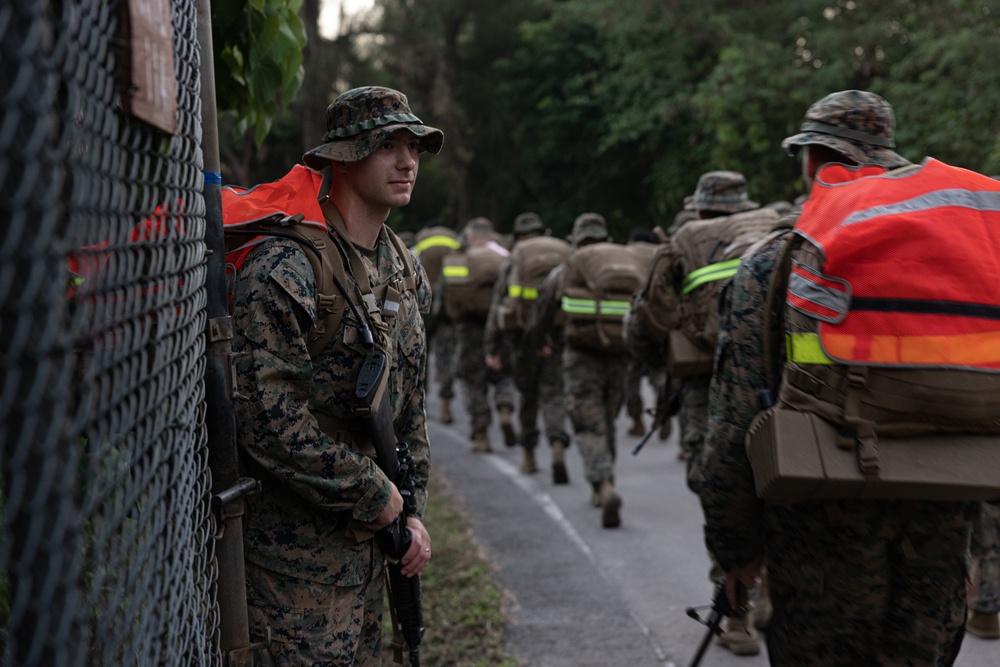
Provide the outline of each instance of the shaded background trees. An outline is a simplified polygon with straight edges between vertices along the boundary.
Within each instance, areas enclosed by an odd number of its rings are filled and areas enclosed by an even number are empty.
[[[604,213],[617,240],[624,240],[632,226],[668,225],[704,170],[735,169],[747,173],[751,197],[759,201],[790,200],[801,193],[798,163],[781,152],[780,140],[796,131],[807,105],[832,91],[854,88],[876,91],[896,108],[899,152],[915,161],[927,155],[985,173],[1000,173],[1000,53],[997,49],[1000,0],[795,0],[781,3],[747,0],[375,0],[370,9],[343,22],[335,38],[323,37],[316,26],[321,0],[257,0],[249,5],[287,5],[297,12],[308,40],[302,52],[302,85],[293,99],[279,99],[288,87],[273,85],[274,121],[260,144],[261,127],[232,112],[224,145],[224,181],[246,184],[276,179],[322,135],[323,111],[336,92],[372,82],[406,91],[418,116],[446,132],[445,151],[421,163],[421,179],[410,206],[394,212],[390,222],[397,230],[414,230],[433,217],[456,228],[475,215],[486,215],[506,231],[519,211],[535,209],[558,234],[567,234],[576,215],[588,209]]]

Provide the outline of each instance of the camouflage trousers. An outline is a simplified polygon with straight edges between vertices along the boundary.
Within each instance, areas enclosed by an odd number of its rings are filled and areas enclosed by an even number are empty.
[[[711,375],[685,378],[681,381],[681,405],[678,417],[680,426],[680,447],[685,456],[687,486],[690,490],[697,494],[701,486],[701,466],[700,461],[704,447],[708,426],[708,400]]]
[[[639,420],[643,417],[644,411],[644,405],[641,393],[642,383],[642,378],[650,373],[648,365],[644,362],[634,358],[630,358],[628,362],[628,370],[626,375],[625,388],[625,403],[628,416],[634,420]]]
[[[990,613],[1000,612],[1000,506],[988,503],[982,503],[979,518],[973,524],[971,547],[971,554],[974,561],[974,572],[973,583],[969,592],[969,608],[975,611]]]
[[[458,355],[457,378],[462,381],[466,408],[469,415],[472,434],[486,431],[491,423],[491,403],[489,399],[489,389],[493,386],[493,403],[497,408],[506,407],[513,409],[516,405],[517,394],[510,371],[510,358],[504,360],[504,370],[498,373],[493,371],[486,366],[483,340],[485,325],[477,322],[463,322],[458,325]]]
[[[527,449],[535,449],[539,439],[538,414],[540,409],[546,435],[550,442],[555,438],[569,444],[570,439],[565,430],[567,414],[563,393],[562,362],[561,349],[554,349],[549,357],[540,357],[532,350],[517,346],[514,356],[514,383],[520,395],[518,411],[521,445]]]
[[[384,586],[382,567],[373,578],[358,586],[341,587],[290,577],[247,562],[247,587],[250,630],[253,641],[263,641],[269,626],[271,633],[271,643],[267,650],[255,652],[255,667],[312,667],[317,664],[326,667],[377,667],[381,665],[381,632]]]
[[[624,401],[625,376],[627,364],[624,356],[604,353],[592,353],[567,347],[563,355],[563,376],[567,410],[574,429],[574,436],[580,448],[586,478],[592,483],[612,479],[615,456],[615,421]]]
[[[969,505],[954,503],[845,502],[801,503],[788,507],[768,507],[765,516],[765,536],[773,617],[767,633],[768,652],[772,665],[831,667],[847,665],[952,665],[964,635],[966,608],[965,584],[968,571],[966,557],[969,546]]]
[[[457,326],[449,322],[443,322],[438,325],[430,342],[430,350],[434,357],[433,376],[430,380],[437,382],[438,386],[438,396],[443,399],[450,399],[454,397],[454,384],[456,368],[456,356],[458,344],[458,335]]]

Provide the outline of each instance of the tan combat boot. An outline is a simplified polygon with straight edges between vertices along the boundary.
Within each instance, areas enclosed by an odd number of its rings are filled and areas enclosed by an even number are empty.
[[[505,444],[508,447],[512,447],[518,444],[518,438],[514,428],[513,417],[513,408],[509,406],[500,406],[498,410],[499,421]]]
[[[752,620],[752,611],[741,617],[726,617],[723,631],[717,638],[718,643],[736,655],[756,655],[760,653],[759,637]]]
[[[620,515],[620,510],[622,503],[621,497],[616,493],[612,480],[605,480],[600,483],[600,498],[602,513],[602,527],[607,528],[614,528],[620,526],[621,522]]]
[[[538,472],[538,469],[534,449],[524,448],[524,454],[520,470],[526,474],[532,474]]]
[[[493,451],[489,441],[486,431],[479,431],[472,434],[471,440],[472,442],[472,451],[478,453],[488,453]]]
[[[450,399],[446,398],[441,398],[441,404],[440,421],[445,424],[451,424],[454,420],[450,405]]]
[[[602,506],[601,497],[601,482],[591,482],[592,490],[590,501],[593,506],[598,508]]]
[[[551,439],[552,466],[552,474],[553,484],[558,485],[568,484],[569,480],[565,462],[565,454],[568,444],[564,441],[560,439]]]
[[[633,424],[628,432],[629,435],[639,437],[644,436],[646,431],[641,416],[633,419]]]
[[[968,632],[978,637],[985,639],[996,639],[1000,638],[1000,618],[996,612],[986,612],[972,611],[969,615],[966,628]]]

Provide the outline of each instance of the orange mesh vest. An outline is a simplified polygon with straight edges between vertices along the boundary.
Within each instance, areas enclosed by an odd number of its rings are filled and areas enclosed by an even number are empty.
[[[280,221],[289,219],[297,215],[304,216],[299,224],[327,230],[325,218],[318,201],[318,196],[323,178],[322,174],[297,164],[294,168],[279,180],[249,188],[226,186],[221,189],[224,230],[249,228],[263,220],[270,219],[276,221],[274,227],[280,229]],[[227,239],[226,261],[233,266],[233,273],[237,272],[255,246],[264,241],[268,236],[240,236],[235,243]]]
[[[831,163],[821,169],[795,230],[819,248],[823,255],[822,273],[794,262],[789,280],[788,305],[819,320],[819,337],[824,353],[841,363],[1000,370],[1000,181],[932,159],[927,159],[919,168],[898,173],[871,166],[856,168]]]

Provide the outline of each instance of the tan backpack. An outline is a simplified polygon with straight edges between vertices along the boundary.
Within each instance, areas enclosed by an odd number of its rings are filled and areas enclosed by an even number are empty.
[[[671,241],[676,262],[672,269],[675,273],[672,287],[676,292],[679,325],[669,336],[668,369],[673,378],[712,374],[715,348],[719,328],[719,303],[722,290],[729,284],[739,265],[742,254],[752,245],[781,225],[778,213],[773,208],[760,208],[723,217],[689,222],[680,228]]]
[[[564,262],[572,250],[572,246],[564,240],[547,236],[538,236],[519,241],[514,244],[510,259],[511,268],[508,277],[507,292],[498,304],[497,319],[497,326],[500,331],[510,332],[523,330],[533,303],[537,300],[539,287],[550,271]],[[555,323],[561,326],[561,318]]]
[[[758,415],[748,432],[747,447],[759,495],[775,504],[810,499],[984,500],[1000,499],[1000,296],[993,267],[1000,264],[1000,250],[990,236],[1000,223],[1000,182],[932,161],[881,176],[881,170],[865,167],[857,173],[840,164],[824,167],[775,271],[767,312],[782,319],[786,352],[776,404]]]
[[[621,245],[607,242],[600,242],[575,249],[566,259],[561,298],[566,342],[575,348],[621,354],[626,351],[623,339],[623,318],[628,311],[634,294],[642,284],[655,247],[650,244]]]
[[[419,258],[428,276],[430,285],[436,285],[439,277],[445,256],[460,249],[457,232],[447,227],[439,225],[420,230],[415,237],[416,242],[412,249],[414,254]]]
[[[472,246],[462,251],[450,253],[444,257],[442,268],[442,277],[445,283],[444,302],[445,312],[452,321],[477,320],[485,322],[491,305],[494,285],[497,279],[499,270],[507,257],[485,246]]]

